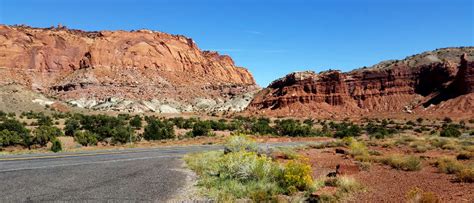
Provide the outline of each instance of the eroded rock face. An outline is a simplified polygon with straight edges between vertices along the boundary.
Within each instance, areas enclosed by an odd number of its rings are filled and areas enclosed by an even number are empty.
[[[166,106],[156,108],[174,112],[177,109],[188,109],[187,105],[194,105],[193,101],[200,99],[215,100],[216,104],[223,104],[234,97],[248,93],[257,89],[253,76],[245,68],[237,67],[229,56],[220,55],[216,52],[201,51],[192,39],[178,35],[172,35],[160,32],[145,30],[131,31],[111,31],[89,32],[67,29],[63,27],[42,29],[23,26],[0,26],[0,85],[15,83],[23,85],[40,92],[80,106],[102,109],[114,109],[113,104],[118,103],[124,104],[120,108],[130,109],[151,110],[142,102],[158,100]],[[118,98],[121,102],[109,102],[110,98]],[[171,101],[179,107],[171,107],[167,101]],[[103,104],[96,107],[92,104]],[[192,106],[190,110],[198,110]]]
[[[247,112],[278,116],[346,117],[357,115],[365,116],[383,113],[399,112],[426,114],[434,113],[470,116],[474,115],[474,47],[452,48],[441,49],[412,56],[400,61],[386,61],[368,68],[364,68],[345,73],[332,70],[317,74],[310,71],[292,73],[271,83],[268,87],[258,93],[247,108]]]

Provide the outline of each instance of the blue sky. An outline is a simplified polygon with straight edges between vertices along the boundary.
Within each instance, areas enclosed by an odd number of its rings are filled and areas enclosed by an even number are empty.
[[[273,80],[293,71],[306,70],[322,71],[328,69],[338,69],[346,71],[363,66],[368,66],[387,59],[401,59],[409,55],[438,48],[453,46],[474,46],[474,6],[472,0],[327,0],[316,1],[290,0],[172,0],[114,0],[102,1],[80,0],[0,0],[0,24],[25,24],[37,27],[47,27],[61,23],[71,28],[90,30],[128,30],[145,28],[176,34],[182,34],[194,39],[202,50],[215,50],[231,56],[238,65],[248,68],[254,75],[259,85],[265,86]]]

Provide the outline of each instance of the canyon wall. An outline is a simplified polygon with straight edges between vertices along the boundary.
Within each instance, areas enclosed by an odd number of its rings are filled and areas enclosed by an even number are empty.
[[[246,111],[251,114],[259,114],[275,116],[303,116],[326,117],[345,117],[379,115],[409,114],[438,116],[445,115],[468,117],[474,116],[474,47],[463,47],[461,48],[446,48],[411,56],[403,60],[384,61],[371,67],[366,67],[345,73],[334,70],[325,71],[318,74],[311,71],[298,72],[292,73],[271,83],[268,87],[259,92],[252,101]]]
[[[77,106],[101,110],[154,111],[168,113],[215,110],[242,110],[250,102],[253,92],[258,89],[252,76],[247,69],[236,66],[230,57],[209,51],[201,51],[192,39],[182,36],[147,30],[130,31],[108,31],[88,32],[61,27],[43,28],[33,28],[25,26],[12,26],[0,25],[0,85],[15,84],[25,86],[32,90]]]

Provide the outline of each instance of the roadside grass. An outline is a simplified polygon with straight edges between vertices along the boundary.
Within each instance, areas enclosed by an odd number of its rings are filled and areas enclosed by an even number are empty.
[[[252,142],[245,136],[232,136],[227,143],[226,147],[232,150],[226,153],[215,151],[186,155],[184,159],[189,167],[199,175],[198,186],[201,190],[202,194],[219,202],[232,202],[241,199],[250,199],[256,202],[274,201],[277,195],[281,194],[291,196],[301,192],[308,194],[314,190],[311,166],[302,158],[291,160],[285,163],[280,163],[275,161],[263,154],[259,154],[250,146],[257,146]]]

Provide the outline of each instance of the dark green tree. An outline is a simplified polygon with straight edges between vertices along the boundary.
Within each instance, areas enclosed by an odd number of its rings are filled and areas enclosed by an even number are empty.
[[[211,123],[208,121],[204,121],[198,120],[200,121],[195,122],[192,129],[192,135],[195,136],[206,136],[210,133],[212,128],[211,127]]]
[[[56,138],[52,140],[52,142],[51,151],[56,152],[54,153],[61,151],[62,151],[62,145],[59,139]]]
[[[140,129],[142,126],[142,119],[139,115],[135,115],[129,122],[132,127],[136,129]]]
[[[147,121],[147,125],[144,130],[143,137],[147,140],[157,140],[174,138],[175,136],[174,128],[173,127],[173,123],[169,122],[165,122],[154,118],[148,118]]]
[[[65,125],[64,130],[65,135],[70,136],[74,136],[75,132],[80,129],[80,121],[75,118],[69,118],[65,121]]]

